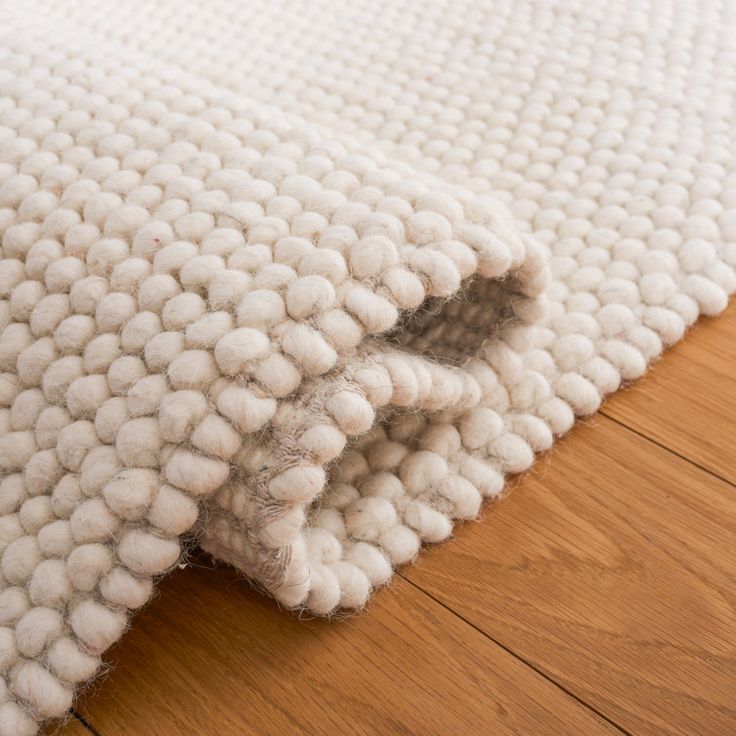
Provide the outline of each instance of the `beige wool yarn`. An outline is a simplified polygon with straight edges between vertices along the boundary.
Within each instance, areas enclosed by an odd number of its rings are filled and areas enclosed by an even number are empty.
[[[455,520],[476,517],[483,501],[501,494],[506,474],[520,472],[622,383],[636,378],[701,315],[719,313],[736,287],[735,12],[728,4],[565,0],[554,5],[496,0],[427,3],[181,2],[31,0],[0,12],[0,736],[33,734],[41,721],[62,715],[153,590],[154,581],[180,561],[184,536],[255,580],[285,606],[323,614],[359,607],[425,544],[448,539]]]

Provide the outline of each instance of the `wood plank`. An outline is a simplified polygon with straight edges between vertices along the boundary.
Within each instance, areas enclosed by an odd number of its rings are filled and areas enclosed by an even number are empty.
[[[639,734],[723,735],[736,733],[736,489],[602,416],[563,439],[550,462],[520,480],[511,494],[491,508],[483,522],[462,527],[454,541],[430,551],[405,576],[627,731]]]
[[[734,429],[736,425],[736,299],[722,316],[714,319],[702,319],[688,334],[686,339],[667,351],[665,358],[654,366],[649,374],[626,390],[616,394],[604,405],[602,412],[647,436],[727,480],[736,484],[736,448],[734,444]]]
[[[519,734],[621,734],[606,722],[403,579],[378,594],[364,613],[340,621],[304,620],[276,609],[275,604],[254,592],[231,568],[189,569],[174,574],[162,584],[160,597],[136,618],[132,629],[112,653],[114,669],[89,700],[83,701],[80,711],[100,736],[169,736],[180,733],[195,736],[314,734]]]
[[[73,717],[64,722],[53,722],[49,724],[44,731],[45,736],[94,736],[93,732],[88,729],[79,719]]]

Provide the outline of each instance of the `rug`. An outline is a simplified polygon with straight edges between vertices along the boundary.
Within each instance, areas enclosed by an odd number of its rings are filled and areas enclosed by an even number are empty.
[[[527,1],[387,2],[180,2],[34,0],[0,8],[0,323],[0,736],[33,734],[44,720],[63,716],[162,576],[195,544],[238,569],[286,607],[322,615],[359,607],[424,545],[448,539],[457,520],[475,518],[483,502],[502,493],[506,476],[526,470],[576,419],[596,412],[605,396],[640,375],[702,315],[717,315],[736,288],[736,6],[732,3]]]

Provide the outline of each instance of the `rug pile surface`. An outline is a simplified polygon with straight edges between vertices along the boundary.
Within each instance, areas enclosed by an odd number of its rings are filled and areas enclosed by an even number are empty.
[[[476,517],[483,502],[502,493],[505,476],[523,471],[580,417],[595,412],[606,395],[639,376],[702,315],[717,315],[736,288],[736,6],[732,2],[600,1],[304,2],[29,0],[0,9],[0,736],[26,736],[47,719],[63,716],[156,583],[195,541],[216,558],[231,563],[287,607],[321,614],[358,607],[424,544],[448,539],[456,520]]]

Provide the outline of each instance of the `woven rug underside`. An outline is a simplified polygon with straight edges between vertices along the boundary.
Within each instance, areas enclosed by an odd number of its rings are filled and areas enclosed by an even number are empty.
[[[483,501],[501,494],[505,476],[523,471],[580,417],[595,412],[605,396],[639,375],[700,316],[719,314],[736,288],[736,5],[727,2],[562,2],[342,3],[131,2],[50,0],[0,8],[0,326],[0,736],[32,734],[42,720],[62,715],[163,575],[195,539],[213,556],[233,564],[286,606],[322,614],[358,607],[424,544],[448,539],[456,520],[476,517]]]

